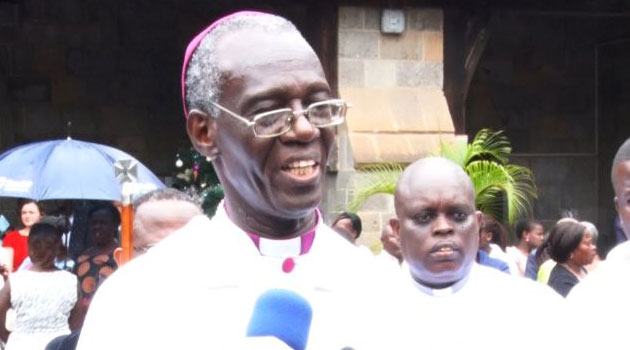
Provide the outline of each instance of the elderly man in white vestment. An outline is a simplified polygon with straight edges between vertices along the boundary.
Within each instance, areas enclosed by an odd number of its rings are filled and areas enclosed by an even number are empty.
[[[589,329],[590,336],[584,340],[582,348],[627,349],[629,345],[628,326],[628,314],[630,314],[630,243],[624,242],[611,250],[604,262],[600,263],[597,269],[574,287],[568,295],[567,300],[573,311],[573,319],[577,321],[586,319],[593,321]],[[619,148],[613,160],[611,171],[611,179],[615,195],[614,199],[615,207],[621,220],[621,226],[626,234],[630,233],[630,139],[627,139]]]
[[[399,323],[405,331],[397,348],[412,349],[554,349],[551,345],[557,339],[549,332],[562,328],[563,320],[562,306],[563,300],[548,287],[529,280],[509,275],[494,269],[479,265],[474,261],[478,247],[479,231],[482,215],[475,207],[475,194],[471,181],[461,167],[443,158],[425,158],[408,166],[398,181],[395,197],[396,220],[392,221],[394,232],[399,238],[404,261],[403,265],[406,275],[406,288],[402,288],[399,297],[407,314],[399,319]],[[522,331],[531,328],[531,335],[523,339]],[[417,338],[418,347],[410,346],[414,342],[409,338]]]
[[[280,288],[297,292],[309,302],[314,312],[306,349],[379,349],[378,340],[391,338],[375,320],[379,293],[376,284],[380,279],[371,272],[372,260],[324,224],[319,210],[328,156],[335,139],[335,127],[344,121],[347,104],[333,94],[314,51],[290,22],[277,16],[255,12],[240,12],[222,18],[204,30],[188,45],[182,76],[182,89],[187,131],[193,145],[203,156],[210,157],[226,194],[212,221],[203,216],[195,217],[183,228],[168,237],[146,254],[122,267],[101,287],[92,304],[78,345],[78,350],[145,349],[238,349],[248,347],[242,343],[256,298],[267,289]]]

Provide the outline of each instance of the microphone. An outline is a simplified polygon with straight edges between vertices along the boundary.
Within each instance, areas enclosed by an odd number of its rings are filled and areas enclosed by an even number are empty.
[[[285,343],[294,350],[302,350],[306,349],[312,318],[312,309],[308,301],[303,297],[297,293],[286,289],[271,289],[261,294],[256,301],[250,321],[246,332],[247,337],[258,337],[271,336],[277,338]]]

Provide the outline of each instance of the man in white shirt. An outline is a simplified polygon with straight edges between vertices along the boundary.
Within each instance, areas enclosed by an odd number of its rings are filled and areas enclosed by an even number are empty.
[[[506,349],[530,349],[539,345],[545,348],[553,348],[554,337],[543,331],[550,328],[561,329],[563,317],[561,306],[563,301],[548,287],[477,264],[475,258],[478,248],[479,230],[482,214],[475,209],[475,196],[471,181],[461,167],[443,158],[425,158],[414,163],[405,170],[398,182],[395,197],[397,219],[392,222],[395,234],[399,236],[404,265],[407,275],[405,286],[397,296],[406,314],[397,321],[401,328],[400,344],[390,347],[397,349]],[[536,329],[527,340],[515,335],[532,327]],[[414,347],[409,339],[415,337],[418,343]],[[553,320],[540,315],[554,315]]]
[[[630,139],[628,139],[619,149],[613,162],[611,177],[615,194],[614,202],[619,217],[620,225],[627,237],[630,236],[630,174]],[[625,260],[630,261],[630,240],[618,245],[609,252],[606,258],[609,261],[620,261]]]
[[[598,268],[572,289],[567,298],[570,308],[575,311],[573,318],[577,320],[598,320],[589,326],[590,337],[584,339],[583,348],[627,349],[628,340],[627,330],[628,326],[627,316],[630,312],[630,245],[627,241],[610,251],[605,261],[599,264]],[[621,221],[621,226],[626,234],[630,233],[630,138],[622,144],[616,153],[611,171],[611,178],[615,195],[614,200],[616,209]]]
[[[203,155],[210,158],[224,188],[225,198],[212,221],[200,215],[144,255],[123,266],[100,288],[91,305],[78,346],[78,350],[124,349],[241,349],[255,301],[261,293],[274,288],[290,289],[304,296],[312,305],[313,315],[307,349],[340,349],[346,346],[358,349],[380,348],[378,338],[389,338],[388,332],[376,332],[378,316],[365,312],[365,305],[372,305],[371,311],[378,309],[378,278],[369,270],[373,261],[324,224],[317,208],[322,198],[326,162],[335,138],[334,126],[344,122],[346,103],[333,96],[316,54],[293,25],[283,18],[256,12],[240,12],[220,19],[204,30],[189,44],[184,61],[182,89],[188,134],[194,147]]]

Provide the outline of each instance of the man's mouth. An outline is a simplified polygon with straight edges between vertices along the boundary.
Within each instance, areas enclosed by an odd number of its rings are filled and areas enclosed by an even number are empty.
[[[458,248],[456,244],[448,242],[450,243],[446,243],[438,244],[433,247],[430,252],[434,257],[440,260],[444,259],[445,260],[449,260],[454,258],[458,255],[459,251],[459,246]]]
[[[315,172],[318,166],[317,162],[313,160],[300,160],[298,161],[293,161],[286,165],[282,167],[282,170],[290,173],[291,175],[299,177],[309,176]]]

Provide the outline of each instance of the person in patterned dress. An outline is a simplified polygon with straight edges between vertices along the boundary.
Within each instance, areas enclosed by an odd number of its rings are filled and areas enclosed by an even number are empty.
[[[83,316],[86,313],[92,298],[97,289],[103,282],[108,277],[116,270],[118,266],[114,258],[114,252],[118,245],[116,238],[121,220],[120,213],[113,204],[109,203],[94,207],[89,213],[89,233],[92,237],[94,245],[85,250],[77,259],[75,266],[74,271],[78,278],[82,297],[80,301]]]
[[[43,349],[50,340],[60,335],[69,334],[71,330],[77,327],[76,319],[78,312],[77,302],[79,293],[78,288],[77,277],[69,272],[56,268],[55,259],[62,250],[61,235],[59,230],[53,225],[46,223],[39,223],[32,226],[28,239],[28,253],[33,265],[30,269],[18,271],[10,275],[0,293],[0,338],[6,342],[6,349],[11,350],[36,349]],[[15,310],[15,324],[11,333],[5,328],[6,311],[11,307]]]

